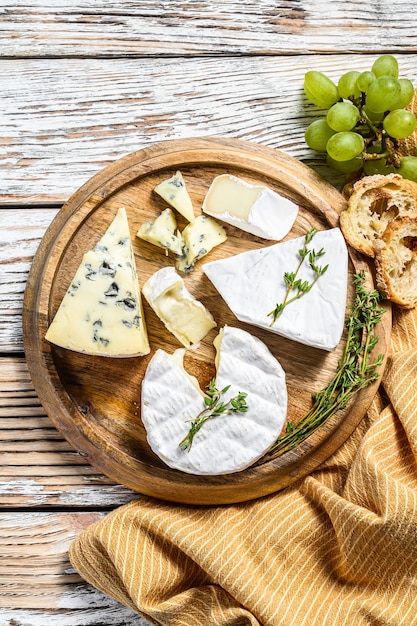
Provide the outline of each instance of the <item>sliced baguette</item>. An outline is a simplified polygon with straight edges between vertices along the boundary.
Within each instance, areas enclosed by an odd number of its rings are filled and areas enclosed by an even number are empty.
[[[366,255],[371,257],[375,257],[374,241],[381,237],[390,222],[397,217],[417,212],[417,183],[407,180],[396,174],[378,175],[364,177],[355,183],[351,194],[348,200],[348,207],[340,214],[340,225],[347,242],[354,248]]]
[[[376,240],[374,244],[376,275],[376,286],[384,297],[405,308],[414,308],[417,304],[417,213],[399,217],[389,223],[380,239]]]

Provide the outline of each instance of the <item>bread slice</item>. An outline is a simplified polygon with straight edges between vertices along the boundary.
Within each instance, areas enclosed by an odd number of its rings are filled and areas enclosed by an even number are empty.
[[[375,257],[374,241],[381,237],[390,222],[397,217],[417,212],[417,183],[403,178],[395,173],[387,175],[377,175],[364,177],[355,183],[351,194],[348,200],[348,207],[340,214],[340,226],[347,242],[354,248],[366,255],[371,257]]]
[[[376,277],[376,286],[384,297],[405,308],[414,308],[417,304],[417,213],[399,217],[389,223],[381,238],[374,242]]]

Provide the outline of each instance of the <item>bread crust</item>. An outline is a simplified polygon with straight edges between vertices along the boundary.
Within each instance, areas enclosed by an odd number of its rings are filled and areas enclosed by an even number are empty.
[[[370,257],[375,257],[374,242],[380,238],[388,226],[394,219],[410,214],[417,213],[417,183],[403,178],[396,174],[366,176],[359,180],[353,185],[353,189],[348,201],[347,209],[340,214],[340,227],[348,243],[358,251]]]
[[[374,242],[376,277],[376,286],[383,296],[400,306],[407,309],[414,308],[417,304],[417,211],[416,213],[398,217],[389,223],[381,237]]]

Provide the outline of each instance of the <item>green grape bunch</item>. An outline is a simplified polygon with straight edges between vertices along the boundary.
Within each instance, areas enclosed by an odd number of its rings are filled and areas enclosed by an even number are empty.
[[[335,171],[345,174],[353,174],[362,170],[366,175],[397,173],[408,179],[417,181],[417,157],[400,155],[400,141],[411,135],[416,128],[417,122],[415,115],[406,108],[414,97],[414,84],[407,78],[399,77],[398,62],[394,56],[386,54],[377,58],[369,71],[360,72],[355,70],[348,71],[341,76],[337,84],[322,72],[311,70],[306,73],[304,79],[304,91],[309,101],[321,109],[327,109],[327,114],[313,121],[305,131],[305,141],[311,149],[325,153],[328,166]]]

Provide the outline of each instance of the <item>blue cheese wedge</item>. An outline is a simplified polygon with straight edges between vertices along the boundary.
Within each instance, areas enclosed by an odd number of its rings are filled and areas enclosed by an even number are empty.
[[[193,222],[195,218],[192,202],[189,195],[181,172],[177,170],[176,174],[158,184],[154,189],[155,192],[165,200],[168,204],[174,208],[190,222]]]
[[[180,349],[171,355],[162,350],[156,351],[147,368],[142,384],[142,418],[150,447],[169,467],[188,473],[200,475],[217,475],[238,472],[252,465],[268,451],[281,433],[287,413],[287,392],[285,374],[280,364],[264,343],[247,332],[237,328],[224,327],[215,340],[216,355],[216,387],[220,390],[230,385],[229,389],[221,398],[226,402],[240,392],[247,393],[247,412],[223,415],[207,420],[195,436],[191,447],[185,451],[178,445],[187,434],[191,423],[204,408],[204,395],[195,379],[184,370],[183,363],[184,350]]]
[[[120,208],[106,232],[94,248],[85,253],[79,266],[46,334],[46,339],[52,343],[71,350],[88,354],[115,357],[128,357],[145,355],[150,352],[139,287],[125,208]]]
[[[228,238],[225,229],[212,218],[205,215],[199,215],[192,224],[187,225],[182,232],[183,248],[181,257],[177,260],[176,265],[177,270],[186,274],[193,270],[196,262],[218,245],[222,243]]]
[[[265,186],[253,185],[233,175],[221,174],[214,179],[205,197],[202,208],[205,213],[259,237],[266,239],[279,241],[290,231],[298,213],[298,206],[288,199],[282,196]]]
[[[153,221],[146,222],[141,226],[136,235],[139,238],[149,242],[156,246],[163,248],[167,253],[170,251],[177,255],[181,255],[183,248],[183,241],[181,235],[177,229],[177,225],[173,209],[167,208]]]
[[[185,287],[183,279],[178,275],[173,267],[166,267],[159,270],[149,278],[143,286],[142,292],[151,307],[167,328],[178,340],[181,344],[187,348],[203,339],[211,329],[217,325],[211,314],[200,301],[196,300]]]
[[[298,251],[304,247],[304,236],[295,239],[235,255],[226,259],[204,264],[202,269],[238,319],[304,344],[329,351],[335,349],[339,342],[344,328],[348,270],[348,253],[343,235],[337,227],[326,231],[320,231],[314,237],[309,247],[318,251],[323,247],[326,253],[319,261],[320,265],[328,264],[328,269],[318,280],[310,291],[284,308],[279,318],[271,325],[272,318],[267,314],[283,301],[286,290],[286,284],[283,279],[284,273],[294,271],[299,261]],[[315,275],[306,261],[301,268],[298,278],[311,282]]]

